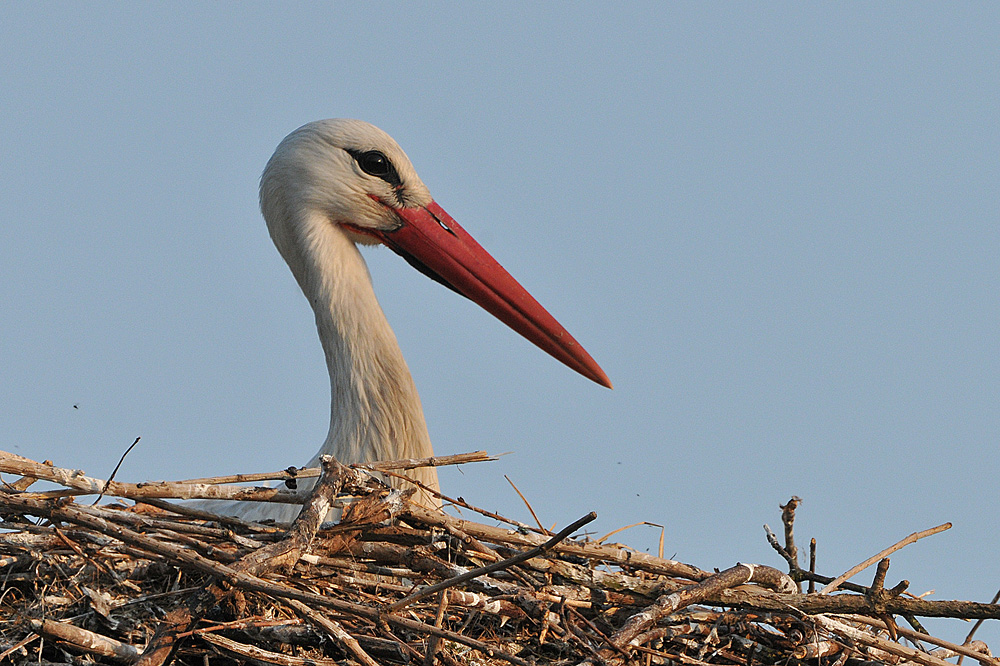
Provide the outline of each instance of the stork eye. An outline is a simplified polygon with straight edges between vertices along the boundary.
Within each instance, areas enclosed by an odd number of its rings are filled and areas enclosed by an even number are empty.
[[[398,189],[401,185],[401,180],[391,161],[381,152],[376,150],[368,151],[363,151],[347,150],[356,161],[360,168],[367,174],[381,179]]]
[[[386,156],[380,152],[376,151],[360,153],[356,158],[361,169],[366,173],[370,175],[382,178],[389,174],[393,169],[391,164]]]

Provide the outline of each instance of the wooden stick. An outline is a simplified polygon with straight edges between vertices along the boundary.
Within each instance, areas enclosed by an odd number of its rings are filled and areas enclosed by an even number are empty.
[[[440,638],[436,636],[433,636],[428,639],[424,660],[425,666],[434,666],[435,656],[438,650]],[[447,591],[442,591],[435,616],[434,627],[441,628],[449,600]]]
[[[272,535],[284,532],[287,527],[279,527],[271,524],[266,525],[229,516],[222,516],[208,511],[204,511],[180,504],[176,504],[163,500],[152,498],[136,499],[137,503],[146,504],[175,514],[180,516],[191,517],[201,520],[214,522],[220,524],[240,528],[255,533]]]
[[[112,658],[131,663],[139,657],[139,651],[133,646],[99,634],[66,623],[45,619],[30,619],[29,624],[34,632],[40,635],[66,642],[81,650],[104,657]]]
[[[0,662],[14,652],[26,646],[33,641],[41,637],[38,633],[31,632],[26,637],[9,648],[0,654]]]
[[[248,645],[214,634],[202,634],[201,639],[225,652],[229,653],[246,660],[276,664],[283,666],[339,666],[339,662],[335,660],[322,658],[304,658],[270,651],[254,646]]]
[[[764,527],[766,534],[767,541],[776,552],[788,563],[790,572],[794,577],[799,571],[799,566],[796,558],[791,555],[779,542],[776,536],[769,526],[765,523]]]
[[[1000,605],[954,600],[931,601],[898,597],[880,603],[881,609],[876,610],[866,596],[853,594],[832,595],[804,594],[777,594],[768,590],[752,588],[725,589],[715,595],[711,595],[704,600],[705,604],[733,607],[752,608],[764,611],[787,612],[792,608],[810,615],[825,613],[854,614],[867,614],[886,613],[896,615],[911,614],[915,616],[973,619],[1000,619]]]
[[[0,450],[0,472],[14,473],[56,483],[87,494],[105,494],[132,499],[153,498],[197,499],[235,499],[247,501],[268,501],[288,503],[302,503],[307,495],[271,488],[258,488],[222,487],[209,484],[191,484],[160,482],[137,484],[108,481],[86,476],[81,470],[74,470],[45,465]]]
[[[819,593],[824,595],[829,594],[835,590],[844,582],[873,564],[892,553],[924,537],[939,533],[951,528],[953,524],[949,522],[935,527],[913,533],[877,554],[856,565],[821,589]]]
[[[414,459],[405,459],[362,464],[358,463],[348,466],[353,468],[379,472],[387,470],[410,469],[422,467],[431,467],[463,464],[498,460],[484,451],[477,451],[467,453]],[[280,471],[249,474],[240,474],[192,479],[174,482],[184,484],[211,484],[252,483],[271,480],[285,481],[318,477],[321,472],[321,467],[291,467]]]
[[[485,451],[481,451],[445,456],[440,456],[412,459],[403,459],[392,461],[385,461],[369,463],[356,463],[349,467],[379,472],[389,470],[403,470],[424,467],[430,467],[492,461],[499,460],[497,456],[491,456]]]
[[[577,618],[584,622],[596,634],[600,637],[603,642],[612,648],[622,656],[628,658],[629,654],[622,648],[614,644],[614,642],[591,621],[574,608],[570,607],[567,603],[565,607]]]
[[[265,620],[260,616],[255,617],[245,618],[204,627],[200,627],[178,635],[179,638],[183,638],[233,629],[245,629],[249,628],[260,629],[277,627],[298,626],[302,625],[302,620],[298,618],[291,620]]]
[[[782,511],[782,521],[784,528],[785,543],[784,548],[791,560],[795,565],[796,571],[800,568],[798,562],[798,550],[794,540],[794,526],[795,512],[798,506],[803,501],[797,496],[792,496],[786,505],[780,505],[779,507]]]
[[[815,577],[817,544],[815,537],[810,539],[809,560],[809,574]],[[807,592],[811,594],[815,592],[815,579],[810,576]]]
[[[291,568],[308,548],[332,505],[335,497],[345,482],[345,478],[351,472],[331,456],[321,456],[323,475],[319,483],[314,486],[307,502],[285,537],[281,541],[267,545],[246,556],[240,564],[239,570],[258,575],[263,572],[283,568]]]
[[[164,530],[168,530],[175,533],[193,534],[205,537],[212,537],[230,541],[244,548],[259,548],[265,544],[251,538],[238,535],[229,530],[162,519],[143,514],[106,508],[98,506],[75,505],[80,511],[118,523],[139,527]]]

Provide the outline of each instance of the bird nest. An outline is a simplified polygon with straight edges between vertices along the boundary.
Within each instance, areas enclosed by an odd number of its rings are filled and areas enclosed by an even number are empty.
[[[905,582],[890,589],[883,587],[888,561],[880,553],[873,583],[865,588],[845,582],[853,571],[835,579],[799,567],[792,529],[797,497],[783,507],[784,543],[769,533],[770,542],[788,563],[789,573],[762,565],[740,564],[723,571],[707,571],[684,563],[572,535],[596,516],[589,514],[555,534],[475,508],[461,499],[441,498],[464,515],[482,515],[481,523],[410,502],[407,493],[389,489],[370,472],[395,475],[418,466],[465,463],[488,459],[484,453],[347,467],[328,457],[321,468],[178,482],[122,483],[0,452],[0,471],[21,477],[0,487],[0,621],[0,659],[16,664],[88,663],[193,664],[261,663],[297,666],[332,664],[599,664],[798,664],[848,666],[909,663],[940,666],[958,654],[991,666],[1000,664],[982,643],[951,644],[926,634],[918,617],[999,618],[997,604],[922,600],[905,594]],[[299,518],[291,525],[253,523],[218,516],[165,500],[203,498],[305,503]],[[63,486],[43,493],[27,491],[37,479]],[[282,488],[235,486],[268,479],[284,480]],[[346,505],[339,523],[323,523],[333,505]],[[75,501],[86,494],[120,499],[104,504]],[[319,476],[309,491],[294,491],[297,480]]]

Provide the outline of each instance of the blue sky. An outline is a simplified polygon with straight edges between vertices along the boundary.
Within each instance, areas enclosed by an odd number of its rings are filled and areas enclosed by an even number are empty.
[[[309,308],[269,239],[256,205],[256,179],[282,136],[311,119],[345,116],[373,121],[398,139],[438,202],[506,266],[593,354],[617,386],[609,392],[570,372],[465,300],[426,279],[383,248],[366,252],[377,292],[417,381],[437,453],[512,451],[498,463],[442,472],[444,490],[522,520],[531,518],[502,476],[510,476],[546,523],[564,524],[595,509],[599,534],[642,519],[666,525],[666,554],[708,569],[746,560],[781,565],[764,540],[761,523],[779,528],[778,504],[801,495],[798,537],[819,541],[819,569],[833,576],[914,531],[952,520],[954,528],[893,555],[889,578],[940,598],[988,600],[997,589],[997,443],[1000,436],[1000,295],[998,204],[1000,9],[996,4],[771,4],[633,3],[613,10],[586,3],[486,4],[4,4],[0,9],[0,216],[0,448],[104,477],[136,435],[143,438],[119,473],[124,481],[279,469],[308,460],[325,436],[329,413],[328,381]],[[658,532],[638,527],[617,537],[639,549],[655,549]],[[969,626],[955,622],[930,625],[947,639],[961,640]],[[988,623],[979,634],[1000,649],[1000,630]]]

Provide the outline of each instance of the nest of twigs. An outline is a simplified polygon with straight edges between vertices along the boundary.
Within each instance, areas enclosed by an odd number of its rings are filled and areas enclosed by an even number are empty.
[[[797,497],[783,508],[785,544],[768,537],[789,564],[789,574],[766,566],[740,564],[720,572],[570,535],[595,517],[592,513],[555,534],[477,509],[459,499],[442,498],[468,516],[477,511],[485,522],[473,522],[410,502],[406,493],[388,489],[369,470],[390,474],[423,465],[487,460],[485,453],[348,468],[330,458],[318,469],[168,483],[130,484],[89,478],[82,473],[0,452],[0,472],[14,475],[0,489],[0,659],[17,664],[70,663],[162,664],[259,663],[289,666],[333,664],[605,664],[796,664],[852,666],[909,662],[940,666],[958,654],[990,666],[1000,665],[981,642],[954,645],[925,634],[918,617],[998,618],[998,605],[916,599],[905,594],[905,582],[887,590],[883,585],[889,560],[881,559],[871,586],[862,587],[826,577],[799,568],[792,530]],[[293,525],[267,525],[220,517],[165,500],[221,498],[306,504]],[[249,488],[229,483],[284,479],[284,488]],[[86,494],[134,500],[100,505],[75,500]],[[332,505],[347,504],[339,523],[323,523]],[[54,482],[64,489],[29,493],[34,480]],[[321,477],[308,491],[292,489],[297,479]]]

